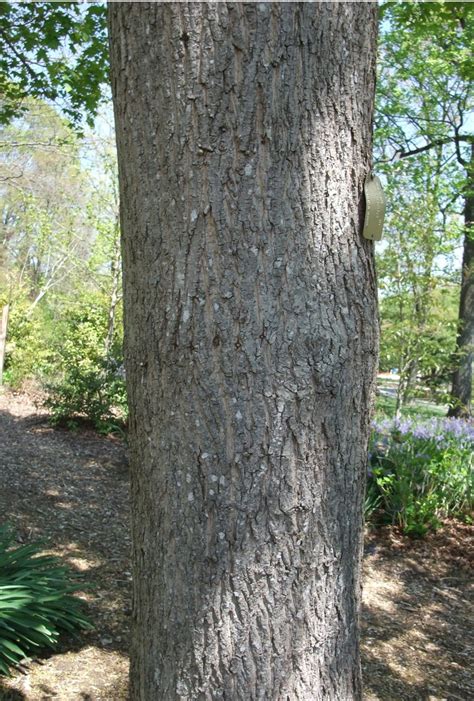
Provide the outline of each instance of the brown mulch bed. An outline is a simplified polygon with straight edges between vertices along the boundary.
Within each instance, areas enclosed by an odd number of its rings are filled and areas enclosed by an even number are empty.
[[[366,701],[467,701],[474,698],[474,682],[472,664],[474,657],[472,564],[474,549],[474,528],[458,523],[447,523],[441,530],[422,540],[409,540],[388,531],[367,537],[364,567],[364,588],[362,654]]]
[[[130,608],[130,578],[128,516],[128,471],[125,445],[118,439],[99,436],[88,430],[73,432],[50,428],[47,413],[35,407],[29,397],[4,393],[0,395],[0,522],[14,524],[20,543],[46,537],[49,548],[95,586],[84,596],[95,630],[82,634],[79,639],[64,638],[59,650],[32,662],[25,670],[9,679],[0,678],[0,701],[126,701],[128,662],[127,654]],[[474,656],[472,630],[472,582],[473,528],[451,523],[426,539],[414,542],[388,531],[368,536],[366,544],[362,652],[366,701],[453,701],[474,699],[474,686],[469,667]]]
[[[125,445],[117,439],[99,436],[91,431],[74,432],[50,428],[48,415],[35,407],[27,397],[4,394],[0,398],[0,521],[11,523],[15,528],[21,543],[44,537],[48,540],[49,551],[61,556],[72,568],[93,583],[94,589],[83,596],[87,600],[88,614],[96,626],[93,631],[81,634],[79,640],[65,640],[60,651],[31,664],[26,674],[16,675],[12,681],[0,678],[0,699],[39,701],[54,699],[60,701],[121,701],[127,698],[128,659],[127,654],[130,607],[130,541],[128,525],[128,469]]]

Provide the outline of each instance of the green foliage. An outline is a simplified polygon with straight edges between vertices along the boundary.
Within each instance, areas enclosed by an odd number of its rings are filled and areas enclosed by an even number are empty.
[[[74,123],[81,123],[84,112],[91,123],[101,98],[102,86],[108,82],[108,50],[105,3],[41,2],[0,2],[0,88],[2,95],[0,106],[0,122],[6,123],[24,110],[23,100],[28,96],[59,102],[63,110]]]
[[[458,158],[471,140],[468,115],[472,110],[473,85],[472,81],[474,42],[474,7],[468,3],[393,3],[385,5],[380,45],[379,72],[376,119],[376,142],[386,159],[392,157],[394,151],[407,153],[416,149],[433,148],[444,144]]]
[[[462,2],[446,2],[442,0],[437,2],[390,2],[384,3],[382,14],[384,20],[389,21],[393,32],[399,32],[398,43],[400,54],[399,58],[402,66],[409,65],[404,63],[402,59],[421,62],[425,56],[414,55],[413,48],[427,43],[435,45],[430,47],[429,62],[424,66],[424,70],[432,73],[449,74],[455,71],[461,79],[467,82],[472,81],[472,58],[474,54],[474,9],[470,3]]]
[[[385,242],[379,248],[379,272],[382,290],[382,363],[399,368],[401,376],[398,399],[398,410],[411,395],[417,375],[423,374],[437,390],[459,361],[460,353],[455,354],[457,315],[451,300],[444,311],[439,291],[451,290],[454,282],[459,285],[459,260],[455,250],[464,235],[462,213],[469,184],[468,166],[474,137],[472,133],[474,20],[474,6],[457,2],[417,3],[392,2],[383,4],[376,113],[375,146],[377,169],[387,180],[389,211]]]
[[[445,400],[447,384],[454,367],[454,354],[456,341],[459,288],[450,282],[434,276],[430,281],[425,291],[418,296],[415,285],[421,284],[420,275],[411,290],[392,289],[383,296],[380,302],[382,328],[380,354],[380,371],[388,371],[392,368],[398,368],[402,376],[414,370],[414,376],[410,385],[405,385],[405,400],[417,393],[416,379],[420,377],[424,386],[430,389],[432,397],[438,400]]]
[[[125,415],[125,392],[123,379],[118,371],[121,365],[121,267],[116,162],[110,139],[95,137],[81,140],[51,107],[29,99],[29,111],[2,130],[4,147],[0,152],[0,178],[3,182],[3,218],[0,224],[0,234],[4,243],[0,260],[0,302],[10,301],[10,320],[7,345],[5,381],[17,388],[30,377],[49,389],[49,402],[54,422],[72,425],[85,418],[102,432],[119,426]]]
[[[97,295],[95,302],[83,300],[67,310],[62,319],[56,343],[55,375],[46,386],[49,394],[46,405],[52,412],[52,422],[58,424],[64,424],[73,427],[79,419],[87,419],[101,432],[109,432],[120,427],[126,417],[126,396],[125,385],[120,369],[122,365],[121,350],[121,338],[117,336],[108,356],[104,344],[107,331],[107,322],[106,309]]]
[[[434,419],[422,423],[405,419],[401,421],[386,421],[375,425],[369,452],[369,474],[366,504],[366,516],[372,521],[392,524],[401,528],[405,534],[422,537],[428,530],[437,528],[442,517],[470,518],[473,506],[474,444],[474,430],[470,424],[456,419]]]
[[[29,317],[41,300],[57,291],[63,292],[75,286],[80,268],[86,264],[90,242],[93,237],[93,231],[85,214],[89,193],[85,175],[81,166],[79,140],[53,109],[30,99],[27,112],[13,124],[1,130],[2,142],[0,152],[0,179],[2,183],[2,201],[0,225],[0,236],[3,244],[0,262],[0,295],[8,297],[11,304],[23,306]]]
[[[50,320],[46,316],[46,310],[39,308],[35,309],[33,313],[29,313],[30,302],[24,297],[18,297],[16,303],[11,308],[9,317],[7,350],[4,374],[4,381],[14,389],[19,389],[25,380],[34,377],[40,380],[46,376],[51,367],[53,360],[53,354],[50,346],[49,337],[51,330]],[[0,296],[0,307],[5,303]]]
[[[390,202],[388,210],[385,240],[377,253],[379,284],[381,295],[381,348],[380,365],[382,372],[397,367],[401,378],[398,390],[398,402],[400,406],[412,395],[417,377],[423,377],[434,391],[446,383],[453,368],[453,353],[455,349],[459,300],[459,286],[454,283],[454,255],[461,231],[456,216],[442,216],[439,208],[444,196],[442,178],[430,164],[437,156],[425,154],[423,167],[419,164],[415,167],[407,162],[398,168],[396,179],[387,185]]]
[[[45,647],[53,648],[57,645],[60,633],[66,631],[71,633],[81,629],[88,629],[93,627],[82,613],[80,601],[72,594],[84,587],[71,581],[69,573],[56,557],[41,555],[42,546],[39,542],[15,547],[12,532],[5,527],[0,527],[0,674],[8,675],[10,668]]]

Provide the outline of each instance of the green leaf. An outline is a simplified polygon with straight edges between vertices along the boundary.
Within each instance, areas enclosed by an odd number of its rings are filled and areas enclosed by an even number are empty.
[[[41,555],[41,543],[18,546],[13,545],[13,535],[10,530],[0,527],[0,672],[6,674],[10,665],[15,664],[33,649],[46,646],[55,647],[61,631],[74,632],[79,629],[91,628],[90,622],[80,612],[81,603],[71,595],[79,588],[79,584],[70,580],[68,571],[56,557]]]

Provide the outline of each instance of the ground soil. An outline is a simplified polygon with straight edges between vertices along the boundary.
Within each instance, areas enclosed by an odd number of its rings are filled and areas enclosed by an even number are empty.
[[[82,595],[95,630],[81,634],[79,639],[63,638],[60,649],[33,661],[10,679],[0,678],[0,701],[126,701],[130,610],[130,575],[128,519],[128,471],[126,447],[120,439],[99,436],[87,429],[75,432],[50,428],[46,412],[35,405],[31,397],[6,393],[0,394],[0,522],[14,524],[20,543],[46,537],[49,551],[57,554],[79,574],[94,584],[94,589]],[[366,536],[362,653],[366,701],[467,701],[474,698],[474,682],[468,666],[474,657],[472,629],[472,580],[473,528],[448,522],[441,530],[421,541],[411,541],[389,531]]]

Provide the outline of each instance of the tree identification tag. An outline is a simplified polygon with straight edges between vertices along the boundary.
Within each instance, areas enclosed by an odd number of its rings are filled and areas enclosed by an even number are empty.
[[[366,204],[366,208],[363,232],[363,236],[367,239],[377,241],[381,239],[385,214],[386,204],[386,198],[382,186],[378,177],[369,174],[366,179],[364,189]]]

